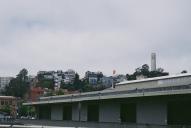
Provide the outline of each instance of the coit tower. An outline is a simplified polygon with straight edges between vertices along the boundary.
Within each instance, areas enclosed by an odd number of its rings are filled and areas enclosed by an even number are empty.
[[[156,71],[156,53],[151,53],[151,71]]]

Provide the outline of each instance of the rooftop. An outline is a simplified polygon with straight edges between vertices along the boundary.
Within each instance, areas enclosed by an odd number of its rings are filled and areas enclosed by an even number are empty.
[[[16,97],[10,96],[0,96],[0,99],[16,99]]]
[[[146,82],[151,81],[162,80],[172,78],[187,77],[191,76],[191,73],[183,73],[185,74],[172,75],[157,77],[150,78],[146,78],[139,80],[124,81],[117,84],[115,85],[121,85],[135,83]]]

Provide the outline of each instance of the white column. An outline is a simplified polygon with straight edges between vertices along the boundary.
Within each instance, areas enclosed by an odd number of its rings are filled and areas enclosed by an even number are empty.
[[[100,103],[99,112],[99,122],[120,122],[120,104],[114,103],[102,103],[101,105]]]
[[[53,104],[51,107],[51,120],[63,120],[63,106],[58,104]]]
[[[137,105],[137,123],[144,124],[151,124],[166,125],[167,123],[167,103],[163,102],[155,101],[146,101],[144,102],[138,102]]]

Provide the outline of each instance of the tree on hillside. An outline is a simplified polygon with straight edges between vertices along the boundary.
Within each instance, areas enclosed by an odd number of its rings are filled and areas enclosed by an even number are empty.
[[[61,82],[61,87],[62,89],[66,89],[70,91],[76,90],[75,89],[74,87],[73,84],[69,83],[67,84],[63,82]]]
[[[133,74],[126,74],[126,79],[129,80],[136,80],[136,76],[135,73]]]
[[[22,69],[19,73],[16,78],[21,81],[25,82],[28,81],[28,73],[27,69],[23,68],[25,69]]]
[[[187,73],[187,70],[184,70],[180,73],[184,74],[182,73]]]
[[[54,80],[52,77],[52,79],[48,79],[43,76],[45,75],[39,74],[37,76],[38,81],[36,85],[36,86],[44,88],[53,89],[54,89],[54,83],[55,85]]]
[[[83,87],[82,82],[80,79],[78,74],[76,72],[75,77],[73,83],[67,83],[67,84],[63,82],[61,84],[61,88],[64,89],[68,89],[70,91],[80,90],[81,88],[82,85]]]
[[[150,71],[149,68],[148,64],[144,64],[144,65],[141,66],[143,67],[136,68],[134,73],[130,75],[128,74],[126,74],[127,81],[128,80],[136,80],[136,76],[141,75],[146,76],[148,78],[156,77],[169,75],[169,73],[168,72],[164,72],[164,69],[160,68],[159,68],[155,71]]]
[[[150,75],[148,74],[150,73],[148,64],[143,64],[145,65],[142,65],[141,71],[142,75],[146,76]]]
[[[74,80],[73,85],[76,90],[80,89],[81,83],[81,79],[80,81],[79,76],[76,72]]]
[[[101,78],[104,76],[102,72],[99,72],[97,75],[98,80],[97,78],[98,83],[101,83]]]
[[[42,79],[38,81],[37,86],[44,88],[53,89],[54,89],[54,80],[50,79],[51,80],[48,79],[44,80],[46,79]]]
[[[168,72],[164,72],[164,69],[160,68],[155,71],[150,71],[149,76],[147,77],[151,78],[153,77],[166,76],[170,74]]]
[[[12,96],[24,98],[25,94],[28,92],[29,88],[28,76],[26,75],[28,75],[28,71],[26,69],[22,69],[19,73],[16,78],[12,79],[9,84],[10,85],[7,85],[2,93],[8,96]]]
[[[63,82],[61,84],[61,88],[64,89],[69,89],[67,90],[72,91],[86,92],[95,91],[102,90],[105,88],[102,86],[98,85],[94,87],[95,86],[89,85],[89,83],[85,80],[87,79],[81,80],[80,79],[80,78],[78,74],[76,72],[75,76],[74,81],[73,83],[69,83],[67,84]],[[100,76],[101,78],[101,75]]]

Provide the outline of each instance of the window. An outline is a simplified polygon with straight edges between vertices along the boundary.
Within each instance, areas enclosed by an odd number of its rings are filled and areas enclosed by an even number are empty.
[[[1,101],[1,105],[4,105],[4,101]]]
[[[5,101],[5,105],[8,105],[8,101]]]
[[[9,105],[12,105],[12,101],[9,101]]]

